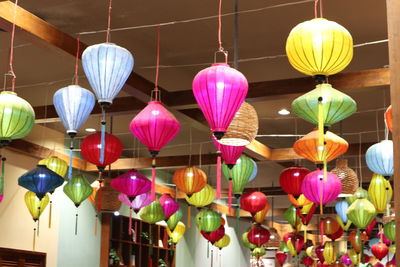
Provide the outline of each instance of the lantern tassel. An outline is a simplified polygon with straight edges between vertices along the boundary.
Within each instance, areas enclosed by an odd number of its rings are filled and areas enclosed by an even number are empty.
[[[155,182],[156,176],[156,159],[157,158],[153,157],[152,162],[152,176],[151,193],[151,200],[154,201],[155,201],[156,197],[155,192],[155,186],[156,180]]]
[[[77,235],[78,227],[78,212],[77,210],[75,221],[75,235]]]
[[[97,208],[98,212],[101,212],[102,200],[102,183],[101,179],[100,179],[99,184],[99,188],[97,192]],[[100,172],[99,174],[99,178],[100,177],[102,176],[102,172]]]
[[[97,218],[98,220],[98,216],[96,213],[95,219],[94,232],[94,236],[97,236],[97,229],[98,225]]]
[[[132,235],[132,208],[130,208],[129,212],[129,216],[128,231],[129,235]]]
[[[240,210],[240,205],[238,205],[238,207],[236,211],[236,215],[235,228],[237,234],[239,234],[239,226]]]
[[[1,203],[4,197],[4,185],[5,169],[5,164],[6,158],[1,156],[0,154],[1,161],[2,161],[1,165],[1,169],[0,184],[0,203]]]
[[[36,245],[36,228],[34,228],[33,231],[33,242],[32,246],[33,244],[33,249],[31,250],[35,251]]]
[[[230,177],[229,181],[229,185],[228,198],[228,205],[229,213],[231,213],[232,209],[232,180]]]
[[[207,245],[207,260],[209,257],[209,243],[210,243],[208,240]]]
[[[48,229],[49,228],[51,228],[52,222],[52,200],[50,200],[49,215]]]
[[[137,220],[135,220],[135,224],[134,237],[134,241],[137,242]]]
[[[187,227],[190,228],[191,226],[191,207],[192,206],[188,205],[187,214]]]
[[[320,193],[320,215],[323,215],[323,178],[320,178],[320,189],[319,187]]]
[[[105,111],[103,107],[102,108],[102,113],[101,130],[101,139],[100,156],[100,161],[103,165],[104,161],[105,143],[105,134],[106,128]]]
[[[216,199],[220,199],[221,193],[221,157],[220,144],[218,145],[217,158],[217,186],[216,195]]]
[[[211,250],[211,267],[213,267],[213,250]]]
[[[71,180],[72,176],[73,157],[73,154],[74,144],[72,136],[70,139],[70,149],[69,158],[68,175],[68,179]]]

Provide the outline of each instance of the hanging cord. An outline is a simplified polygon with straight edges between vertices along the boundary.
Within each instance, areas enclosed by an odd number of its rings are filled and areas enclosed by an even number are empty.
[[[106,118],[105,107],[101,106],[102,115],[101,124],[101,139],[100,156],[100,163],[104,163],[105,144],[105,140],[106,124]]]
[[[33,231],[33,239],[32,250],[35,251],[36,245],[36,228],[34,228]]]
[[[111,24],[111,20],[112,4],[112,0],[109,0],[108,15],[107,31],[106,36],[106,42],[109,43],[110,41]]]
[[[75,65],[74,80],[74,84],[77,85],[78,85],[79,77],[78,73],[79,67],[79,63],[80,47],[80,35],[78,35],[77,38],[77,47],[76,52]]]
[[[362,187],[363,176],[362,173],[362,153],[361,155],[362,151],[362,133],[360,133],[359,136],[359,148],[358,163],[359,167],[360,183],[360,187]]]
[[[71,180],[72,178],[72,174],[73,158],[74,141],[74,139],[72,135],[70,138],[70,149],[69,158],[68,175],[68,179]]]
[[[319,17],[322,18],[324,17],[324,11],[323,7],[322,0],[315,0],[314,7],[314,14],[315,18],[318,18],[318,5],[319,5],[320,16]]]
[[[217,140],[218,144],[217,155],[216,176],[217,176],[216,179],[216,199],[220,199],[221,195],[221,169],[222,163],[221,159],[222,155],[221,149],[221,145]],[[230,208],[231,210],[231,205]],[[230,210],[229,211],[230,213]]]
[[[200,143],[199,152],[199,167],[201,170],[202,164],[202,151],[203,143]]]
[[[16,27],[16,20],[17,14],[18,0],[15,0],[15,2],[13,12],[13,22],[11,35],[10,46],[9,68],[9,71],[5,74],[4,85],[4,91],[6,87],[6,84],[7,76],[10,76],[12,80],[11,81],[11,89],[13,93],[15,90],[15,83],[16,77],[13,66],[14,48],[15,31]]]
[[[78,206],[76,209],[75,225],[75,235],[77,235],[78,227]]]
[[[376,113],[375,116],[376,114],[375,118],[376,130],[377,138],[377,142],[380,142],[379,129],[379,116],[378,111],[374,112]]]
[[[214,58],[215,63],[216,61],[216,54],[219,53],[223,53],[224,55],[225,62],[227,65],[228,61],[228,52],[226,51],[225,50],[222,45],[222,0],[219,0],[218,13],[218,47],[219,45],[218,51],[215,53]]]
[[[4,197],[4,185],[5,169],[5,165],[6,157],[1,154],[1,149],[0,151],[1,167],[0,185],[0,203]]]
[[[155,79],[155,83],[154,94],[155,92],[154,99],[155,101],[159,101],[159,92],[158,85],[159,75],[160,57],[160,26],[158,26],[157,29],[157,36],[156,55],[156,70]]]
[[[234,68],[237,69],[239,68],[238,59],[239,61],[239,0],[234,0],[234,36],[233,40],[234,50]]]
[[[193,145],[192,140],[193,142],[192,137],[192,127],[190,127],[189,132],[189,159],[188,166],[191,166],[192,152],[192,147]]]

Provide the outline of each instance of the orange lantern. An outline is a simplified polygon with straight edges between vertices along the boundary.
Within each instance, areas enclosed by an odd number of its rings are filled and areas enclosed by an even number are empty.
[[[362,247],[362,243],[363,243],[367,242],[369,238],[368,237],[365,232],[360,232],[358,236],[357,232],[354,229],[348,236],[348,240],[350,241],[351,245],[356,252],[359,253],[360,253]]]
[[[344,139],[329,131],[326,132],[325,136],[325,140],[326,144],[324,150],[324,147],[319,146],[319,136],[318,129],[315,129],[294,143],[293,150],[300,156],[305,158],[317,164],[322,164],[324,161],[324,155],[326,155],[326,161],[328,162],[333,160],[343,154],[347,151],[349,145]]]
[[[309,200],[302,194],[296,199],[292,194],[288,194],[288,197],[291,203],[296,207],[303,207],[313,203]]]
[[[334,219],[330,217],[324,218],[326,219],[321,220],[320,225],[321,232],[325,234],[326,235],[330,235],[335,233],[339,230],[340,226],[338,222]]]
[[[387,126],[391,133],[392,131],[393,124],[392,115],[392,106],[390,105],[385,112],[384,116],[385,118],[385,122]]]
[[[190,197],[191,195],[200,191],[204,188],[207,182],[207,177],[205,173],[200,169],[193,166],[189,166],[189,167],[179,169],[174,173],[173,178],[174,182],[178,189],[182,191],[188,195]]]

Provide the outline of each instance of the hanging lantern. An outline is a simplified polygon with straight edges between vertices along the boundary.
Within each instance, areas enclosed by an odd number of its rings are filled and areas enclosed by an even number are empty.
[[[47,206],[50,200],[49,196],[47,194],[40,199],[37,196],[34,192],[29,191],[27,192],[26,192],[24,197],[25,201],[25,203],[31,215],[33,220],[36,222]]]
[[[390,132],[392,132],[393,126],[393,119],[392,110],[392,106],[390,105],[385,112],[384,116],[385,120],[385,123]]]
[[[249,191],[251,192],[247,192],[241,196],[240,201],[240,205],[241,209],[242,209],[249,212],[254,216],[257,212],[262,211],[266,206],[268,201],[266,195],[261,192],[255,191]]]
[[[281,251],[277,251],[276,256],[275,256],[278,262],[282,265],[283,265],[287,258],[287,253]]]
[[[165,218],[165,220],[168,220],[173,214],[179,210],[179,204],[174,200],[176,199],[172,198],[169,194],[163,194],[159,199],[159,201],[161,205],[164,212]]]
[[[380,260],[382,260],[388,253],[388,248],[384,243],[380,242],[372,246],[371,251],[376,258]]]
[[[177,187],[180,190],[189,196],[189,197],[193,194],[199,192],[206,186],[207,182],[207,177],[205,173],[200,169],[193,166],[188,167],[179,169],[174,173],[173,178],[174,183]]]
[[[389,211],[390,204],[391,198],[392,200],[393,192],[392,187],[389,181],[386,180],[383,176],[378,174],[374,174],[370,183],[368,190],[368,194],[370,198],[370,200],[375,207],[377,213],[385,213],[385,211]]]
[[[222,238],[224,237],[225,233],[225,229],[223,225],[221,225],[218,229],[209,233],[208,233],[204,231],[200,231],[203,237],[207,240],[212,244],[216,243],[218,241]]]
[[[103,186],[98,189],[96,195],[95,199],[95,203],[97,203],[97,208],[98,212],[104,211],[107,212],[112,212],[119,211],[120,207],[121,207],[121,203],[118,198],[119,192],[112,187],[111,184],[111,179],[107,178],[103,181]]]
[[[55,189],[63,184],[64,180],[61,176],[50,170],[44,165],[37,165],[37,167],[27,172],[18,178],[18,185],[19,185],[35,193],[39,199],[42,199],[47,193],[55,190]]]
[[[353,56],[353,41],[350,33],[342,26],[335,22],[322,18],[317,18],[303,22],[299,24],[291,30],[286,43],[286,51],[290,64],[297,70],[307,75],[316,76],[327,76],[332,75],[341,71],[348,66]],[[301,53],[297,51],[302,51]]]
[[[294,151],[300,156],[305,158],[317,164],[322,164],[326,156],[326,162],[329,162],[346,153],[349,145],[344,139],[329,131],[327,131],[324,137],[325,143],[325,148],[320,146],[319,145],[319,136],[318,129],[315,129],[295,142],[293,146]]]
[[[245,146],[251,143],[255,138],[257,134],[259,125],[257,113],[254,107],[250,104],[244,101],[235,115],[226,132],[223,136],[218,142],[224,145],[233,146]]]
[[[204,210],[199,212],[196,216],[196,224],[199,229],[200,230],[208,233],[217,230],[221,225],[221,217],[217,212],[210,210]]]
[[[263,223],[268,212],[270,208],[270,204],[268,200],[267,201],[265,207],[260,211],[256,212],[253,216],[253,221],[257,223],[261,224]]]
[[[283,170],[280,175],[280,185],[283,190],[288,194],[290,194],[294,196],[294,197],[298,197],[302,194],[301,187],[303,181],[305,176],[311,172],[307,168],[295,166]]]
[[[377,222],[376,217],[375,217],[366,228],[365,231],[365,232],[367,235],[367,236],[371,235],[373,231],[375,228]]]
[[[349,205],[346,200],[342,200],[338,202],[337,202],[335,206],[335,210],[338,215],[343,223],[347,223],[348,219],[347,215],[346,213],[349,207]]]
[[[352,196],[346,197],[346,200],[349,205],[351,205],[355,200],[360,199],[366,199],[370,200],[369,198],[368,191],[360,187],[356,190],[356,191]]]
[[[324,251],[324,246],[322,245],[320,245],[315,248],[315,252],[317,256],[321,263],[323,263],[325,261],[323,253]]]
[[[384,231],[383,229],[379,231],[377,235],[377,236],[381,241],[387,245],[390,245],[391,243],[391,241],[384,235]]]
[[[386,223],[384,227],[384,234],[390,241],[395,242],[396,236],[396,225],[394,221],[392,221],[387,223]]]
[[[306,226],[309,224],[315,212],[317,206],[316,204],[311,202],[311,203],[306,205],[301,208],[297,207],[296,210],[297,215],[299,216],[303,225]],[[305,226],[305,230],[306,232],[306,228]]]
[[[229,236],[230,235],[225,234],[220,240],[213,244],[214,246],[219,248],[221,251],[221,249],[226,247],[230,244],[230,240],[231,240]]]
[[[341,238],[343,234],[343,230],[342,227],[339,226],[338,230],[335,232],[331,234],[327,234],[327,238],[328,237],[333,241],[334,241],[340,238],[340,236]]]
[[[142,208],[139,214],[140,218],[144,221],[150,224],[154,224],[165,219],[165,217],[163,209],[159,201],[157,200],[154,201],[148,205]]]
[[[306,266],[312,266],[314,264],[314,260],[310,257],[308,256],[306,256],[302,258],[301,263],[305,265]]]
[[[185,232],[186,227],[184,226],[186,225],[181,222],[179,222],[176,226],[172,232],[171,231],[168,227],[166,230],[167,230],[168,237],[169,236],[174,244],[177,244],[183,236]]]
[[[284,219],[286,219],[293,228],[297,229],[298,224],[300,223],[300,219],[296,212],[296,206],[295,208],[292,204],[288,209],[287,208],[283,214]]]
[[[345,264],[345,265],[349,265],[353,263],[352,262],[349,255],[348,254],[344,254],[343,256],[342,254],[341,261],[341,262]]]
[[[320,226],[321,232],[327,235],[333,234],[338,231],[340,227],[337,221],[334,219],[330,217],[326,217],[320,221]]]
[[[300,208],[308,205],[312,203],[312,202],[305,197],[304,194],[302,194],[296,199],[293,195],[289,194],[288,197],[289,201],[296,207],[300,207]]]
[[[259,247],[267,243],[270,237],[270,234],[268,230],[260,226],[254,226],[248,233],[247,237],[250,243],[251,243]]]
[[[332,243],[334,242],[326,242],[325,244],[323,253],[325,261],[327,264],[331,264],[335,262],[336,260],[336,254],[334,250],[333,244]]]
[[[188,203],[196,207],[202,207],[210,205],[214,200],[215,196],[215,191],[213,187],[207,184],[206,184],[202,190],[190,196],[190,197],[186,195],[185,198]]]
[[[353,232],[352,230],[348,236],[348,239],[355,252],[360,253],[360,252],[362,248],[362,243],[364,243],[368,241],[368,237],[364,232],[360,232],[359,235],[354,229]]]
[[[66,184],[63,189],[64,193],[70,198],[77,208],[78,206],[92,194],[93,190],[90,184],[87,180],[82,174],[77,174],[79,175],[76,175],[70,180]]]
[[[239,159],[243,152],[245,148],[245,146],[237,146],[225,145],[221,144],[214,138],[212,138],[215,148],[221,152],[222,159],[223,159],[226,165],[230,168],[231,168],[235,165],[237,160]]]
[[[248,232],[246,232],[242,234],[242,244],[246,247],[252,250],[256,248],[257,246],[249,242],[248,237]]]
[[[358,187],[359,183],[359,181],[356,172],[352,169],[348,167],[348,163],[347,159],[340,158],[342,159],[336,159],[336,164],[335,168],[330,171],[332,173],[337,175],[341,181],[342,183],[342,190],[341,194],[344,195],[353,195],[356,191]]]
[[[46,158],[39,161],[38,164],[39,165],[44,165],[50,170],[56,173],[62,177],[65,177],[66,174],[68,169],[68,164],[63,160],[55,156],[51,156],[51,157]]]
[[[256,248],[251,251],[251,255],[254,257],[259,258],[265,255],[266,253],[266,249],[263,247],[260,247]]]
[[[365,155],[368,168],[373,172],[381,175],[388,179],[389,177],[393,175],[394,171],[393,154],[393,141],[389,140],[384,140],[379,143],[373,145],[369,147]]]
[[[139,212],[140,209],[150,204],[151,203],[151,199],[150,192],[145,192],[147,193],[144,193],[135,197],[134,200],[131,201],[128,196],[123,193],[120,193],[118,196],[119,201],[122,203],[123,203],[132,209],[135,213]]]
[[[179,222],[182,218],[183,217],[183,213],[182,213],[181,209],[178,209],[172,216],[171,215],[167,221],[167,225],[170,230],[173,231]]]
[[[350,206],[347,211],[347,213],[348,219],[352,221],[354,225],[361,229],[365,229],[368,225],[373,219],[376,215],[376,210],[374,206],[371,202],[366,199],[356,199]]]
[[[248,83],[244,75],[235,69],[231,68],[228,64],[224,64],[218,63],[200,71],[194,78],[192,86],[194,96],[214,135],[218,140],[222,138],[247,95],[248,87]]]
[[[136,170],[131,170],[115,178],[111,182],[111,186],[120,192],[128,196],[131,202],[138,196],[149,192],[151,188],[151,184],[147,177],[142,174]]]
[[[304,238],[303,236],[299,234],[288,233],[284,235],[283,240],[286,244],[292,256],[295,256],[300,253],[304,245]]]

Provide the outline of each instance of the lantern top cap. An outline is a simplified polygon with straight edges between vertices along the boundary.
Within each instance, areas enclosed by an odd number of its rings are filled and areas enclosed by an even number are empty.
[[[18,95],[14,92],[10,91],[2,91],[0,94],[5,94],[14,95]]]
[[[215,66],[221,66],[230,67],[229,64],[225,63],[214,63],[210,66],[214,67]]]

